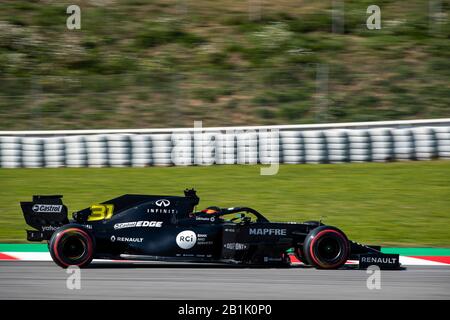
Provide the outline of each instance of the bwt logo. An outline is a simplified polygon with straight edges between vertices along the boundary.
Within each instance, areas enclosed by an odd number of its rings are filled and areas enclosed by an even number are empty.
[[[159,200],[158,200],[155,202],[157,206],[162,207],[168,207],[170,205],[170,201],[166,199],[161,199]]]

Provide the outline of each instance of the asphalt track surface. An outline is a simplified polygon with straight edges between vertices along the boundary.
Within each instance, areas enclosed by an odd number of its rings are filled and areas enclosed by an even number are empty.
[[[342,299],[450,299],[450,266],[435,266],[431,267],[413,266],[401,271],[381,271],[381,290],[369,290],[366,284],[369,274],[364,270],[318,270],[304,267],[282,268],[253,268],[227,267],[215,265],[153,263],[112,265],[111,263],[95,263],[88,269],[81,269],[81,290],[69,290],[66,285],[68,273],[51,262],[30,262],[6,261],[0,263],[0,299],[200,299]]]

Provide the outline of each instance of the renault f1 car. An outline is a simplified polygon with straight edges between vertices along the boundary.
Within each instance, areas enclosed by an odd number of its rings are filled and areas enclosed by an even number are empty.
[[[64,268],[73,265],[84,267],[89,265],[93,259],[170,261],[227,263],[254,266],[259,265],[286,266],[290,265],[290,255],[294,254],[303,264],[322,269],[337,269],[344,265],[348,259],[358,260],[360,269],[372,265],[392,269],[399,268],[399,255],[382,253],[379,246],[362,245],[348,239],[344,232],[337,228],[318,221],[309,221],[301,223],[285,223],[271,222],[256,210],[248,207],[238,207],[226,208],[210,207],[196,213],[195,208],[200,201],[194,189],[186,189],[183,197],[177,196],[140,195],[127,194],[89,207],[73,213],[73,219],[69,220],[67,207],[63,204],[61,195],[35,195],[31,202],[20,202],[26,223],[35,230],[27,230],[27,240],[32,241],[48,241],[49,251],[54,262]]]

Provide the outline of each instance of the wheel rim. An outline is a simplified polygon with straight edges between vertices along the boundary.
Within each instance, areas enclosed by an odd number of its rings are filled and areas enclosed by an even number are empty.
[[[51,240],[51,248],[50,252],[54,261],[63,267],[67,267],[71,265],[82,266],[89,263],[92,260],[93,256],[94,245],[91,238],[88,233],[78,228],[74,227],[72,228],[68,228],[54,234],[55,238]],[[63,249],[63,245],[65,241],[71,237],[75,237],[79,239],[83,244],[77,244],[84,247],[84,252],[80,255],[82,249],[77,249],[78,252],[73,252],[68,254],[73,258],[79,258],[75,260],[70,259],[64,254]]]
[[[328,263],[332,263],[339,259],[341,255],[342,249],[342,245],[341,240],[332,236],[326,236],[324,237],[318,241],[317,246],[317,253],[321,260]]]
[[[63,256],[72,261],[75,261],[83,257],[86,252],[86,243],[79,237],[75,235],[73,235],[68,237],[62,241],[61,246],[61,252]]]
[[[323,268],[335,268],[345,263],[347,259],[348,253],[348,243],[344,235],[336,230],[325,229],[317,233],[310,243],[309,248],[310,257],[316,266]],[[321,252],[324,256],[319,253],[319,247],[321,247]],[[333,239],[323,242],[322,241],[326,239]],[[339,252],[336,248],[336,244],[339,248]],[[327,250],[327,247],[330,247],[330,250]],[[322,242],[321,246],[318,245]]]

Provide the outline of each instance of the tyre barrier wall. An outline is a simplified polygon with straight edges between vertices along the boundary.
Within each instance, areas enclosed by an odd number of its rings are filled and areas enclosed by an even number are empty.
[[[280,163],[296,164],[305,163],[329,163],[409,160],[450,159],[450,118],[438,121],[421,123],[404,121],[395,122],[336,125],[329,125],[261,127],[205,128],[200,132],[189,129],[175,129],[135,130],[114,132],[90,131],[19,132],[15,134],[11,132],[0,132],[0,167],[6,168],[77,167],[133,167],[208,164],[269,164],[276,156]]]

